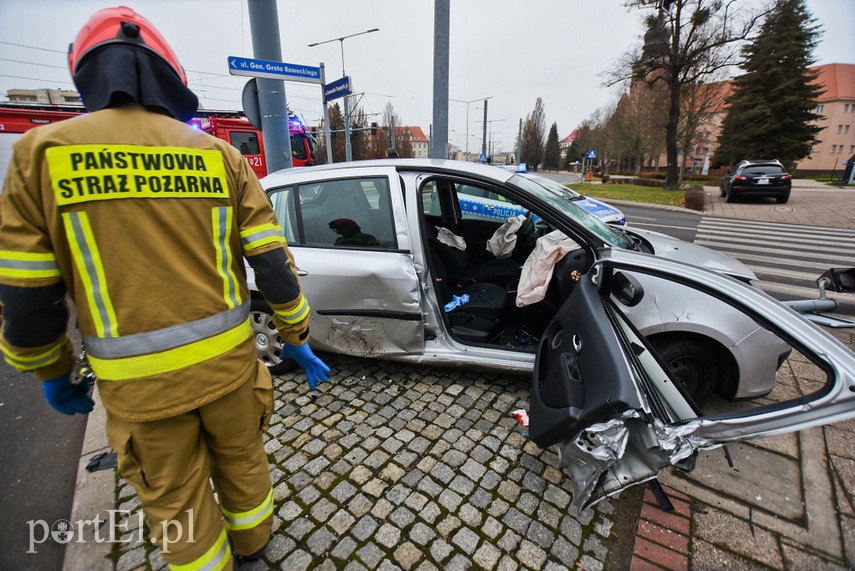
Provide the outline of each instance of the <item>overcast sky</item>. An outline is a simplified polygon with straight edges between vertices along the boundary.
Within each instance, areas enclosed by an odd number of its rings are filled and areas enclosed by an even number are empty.
[[[604,73],[643,33],[642,19],[648,12],[626,9],[622,0],[452,0],[450,16],[450,98],[467,101],[489,97],[488,118],[497,150],[511,150],[520,119],[532,110],[537,97],[543,98],[548,128],[555,121],[562,138],[587,117],[616,97],[616,90],[603,87]],[[278,0],[283,61],[315,66],[324,61],[329,81],[341,76],[342,59],[339,41],[312,48],[307,45],[379,27],[381,31],[344,40],[344,63],[355,92],[364,93],[358,104],[377,121],[389,101],[405,124],[421,126],[427,135],[432,115],[433,39],[433,0]],[[207,109],[238,109],[245,77],[228,76],[227,56],[253,57],[247,0],[126,0],[127,4],[152,21],[172,45],[190,76],[190,85]],[[98,0],[0,0],[0,95],[13,88],[73,88],[66,65],[67,47],[92,12],[110,4]],[[855,63],[855,0],[807,0],[807,4],[825,31],[816,53],[817,63]],[[319,86],[289,82],[285,85],[290,108],[314,124],[322,116]],[[467,104],[449,102],[449,141],[465,149]],[[483,102],[469,104],[469,151],[480,150]]]

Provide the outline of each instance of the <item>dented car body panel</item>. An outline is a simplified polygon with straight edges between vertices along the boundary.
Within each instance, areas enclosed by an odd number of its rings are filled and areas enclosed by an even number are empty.
[[[633,252],[601,250],[599,259],[573,292],[541,341],[533,378],[529,434],[540,447],[556,446],[562,463],[574,485],[573,505],[577,509],[629,486],[655,477],[659,469],[666,466],[690,467],[697,451],[714,448],[733,441],[778,435],[855,417],[855,353],[831,335],[771,297],[734,279],[697,267]],[[682,393],[620,310],[622,305],[611,298],[607,277],[621,271],[666,278],[711,296],[750,316],[789,342],[829,376],[824,387],[813,394],[758,407],[716,415],[702,415]],[[603,343],[608,345],[608,354],[603,354]]]

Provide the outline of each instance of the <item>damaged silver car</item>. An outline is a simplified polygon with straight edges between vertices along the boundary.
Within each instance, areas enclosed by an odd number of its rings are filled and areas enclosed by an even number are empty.
[[[531,370],[537,343],[578,279],[598,258],[596,248],[633,250],[702,265],[748,283],[755,276],[745,265],[729,256],[657,233],[608,225],[579,205],[576,194],[552,180],[471,163],[403,159],[359,162],[281,171],[262,180],[275,207],[313,310],[311,340],[316,349],[351,355],[521,371]],[[727,399],[754,397],[769,393],[775,385],[777,370],[791,348],[762,330],[756,322],[724,304],[697,296],[670,281],[638,275],[648,295],[628,311],[633,322],[696,401],[701,402],[711,393]],[[271,324],[269,310],[256,291],[253,318],[259,355],[275,373],[285,371],[292,363],[278,359],[281,342]],[[486,248],[505,221],[499,212],[472,211],[471,196],[490,196],[492,208],[514,215],[527,212],[513,236],[513,246],[499,259]],[[558,236],[564,256],[560,258],[545,245]],[[538,273],[551,259],[550,275]]]
[[[753,275],[744,265],[722,254],[657,234],[610,226],[575,205],[561,185],[484,166],[458,162],[399,159],[333,165],[277,172],[262,180],[277,213],[312,310],[312,348],[345,354],[424,363],[532,372],[529,436],[540,447],[556,447],[575,489],[573,504],[577,509],[628,486],[654,478],[664,465],[691,470],[698,451],[738,440],[792,431],[855,417],[855,353],[795,311],[750,285]],[[257,292],[253,292],[252,319],[259,355],[275,373],[293,366],[279,358],[280,339],[271,323],[270,310]],[[467,216],[459,201],[473,189],[491,193],[500,201],[522,206],[527,213],[522,219],[501,220]],[[507,247],[487,249],[498,238]],[[826,310],[827,299],[808,310]]]

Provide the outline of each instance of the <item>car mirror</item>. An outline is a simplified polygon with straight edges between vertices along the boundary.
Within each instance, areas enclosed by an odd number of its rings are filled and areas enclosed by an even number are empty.
[[[611,293],[619,302],[628,307],[634,307],[644,298],[644,290],[639,281],[634,277],[618,271],[613,274],[611,286]]]

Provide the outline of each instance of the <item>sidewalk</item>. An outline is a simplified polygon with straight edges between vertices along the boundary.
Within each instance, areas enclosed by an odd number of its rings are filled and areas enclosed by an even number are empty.
[[[275,496],[274,536],[261,561],[244,569],[593,569],[846,569],[855,564],[855,422],[840,423],[791,435],[728,446],[735,467],[728,466],[721,448],[702,454],[693,473],[665,470],[659,476],[676,510],[663,512],[646,486],[637,486],[574,517],[569,514],[570,487],[554,453],[534,447],[510,412],[528,406],[529,378],[325,355],[334,372],[333,380],[309,397],[302,375],[288,374],[275,378],[276,412],[266,436]],[[103,431],[103,409],[98,404],[90,419],[83,448],[71,521],[106,519],[109,510],[123,510],[125,529],[116,543],[86,541],[67,544],[64,570],[163,569],[165,564],[137,527],[139,504],[132,488],[111,470],[88,473],[84,466],[98,453],[109,451]],[[855,216],[855,192],[805,188],[794,192],[791,201],[802,225],[830,225],[810,198],[829,191],[838,206],[835,220]],[[790,383],[800,386],[816,382],[796,358],[787,363]],[[759,206],[743,203],[717,205],[714,196],[707,214],[726,216],[724,209]],[[837,332],[837,336],[855,350],[855,334]],[[775,216],[777,204],[767,204],[764,216]]]

